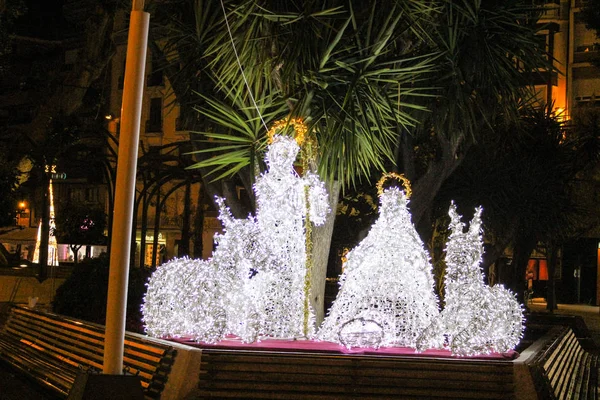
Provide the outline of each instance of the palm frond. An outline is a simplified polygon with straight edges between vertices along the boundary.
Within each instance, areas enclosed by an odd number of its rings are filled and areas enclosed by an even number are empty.
[[[254,169],[259,167],[251,164],[257,159],[256,155],[262,151],[265,145],[266,129],[262,122],[268,123],[275,118],[278,118],[286,112],[287,107],[283,101],[274,99],[266,95],[261,96],[258,104],[258,110],[253,106],[247,106],[248,100],[241,97],[229,98],[229,102],[208,97],[198,94],[206,101],[206,106],[198,109],[199,113],[207,118],[217,131],[192,132],[200,136],[205,147],[191,152],[201,159],[189,168],[210,168],[209,175],[214,175],[218,172],[221,173],[212,179],[217,180],[233,176],[243,168],[250,165]]]

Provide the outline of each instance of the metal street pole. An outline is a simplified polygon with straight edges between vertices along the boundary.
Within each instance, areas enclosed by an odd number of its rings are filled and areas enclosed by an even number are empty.
[[[144,0],[133,0],[129,31],[121,116],[121,129],[118,150],[117,171],[111,243],[105,340],[103,374],[118,375],[123,374],[123,360],[126,308],[133,211],[140,126],[145,75],[145,67],[150,13],[143,12]]]

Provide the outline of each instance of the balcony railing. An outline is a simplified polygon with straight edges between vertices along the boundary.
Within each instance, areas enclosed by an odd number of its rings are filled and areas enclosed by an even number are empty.
[[[176,228],[181,229],[183,222],[183,216],[169,216],[161,215],[160,220],[160,229],[172,228]],[[147,226],[150,232],[152,230],[156,219],[152,216],[147,219]],[[141,224],[138,220],[138,228]]]
[[[600,107],[600,97],[592,96],[576,96],[575,98],[577,107],[578,106],[596,107]]]
[[[586,45],[582,45],[575,47],[574,62],[590,62],[594,60],[600,58],[600,44],[590,44]]]

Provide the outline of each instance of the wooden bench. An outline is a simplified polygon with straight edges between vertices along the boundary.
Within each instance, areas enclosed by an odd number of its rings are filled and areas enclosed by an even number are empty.
[[[584,349],[570,327],[558,326],[551,329],[542,340],[546,341],[545,349],[539,352],[537,356],[530,365],[538,393],[540,393],[540,398],[559,399],[597,399],[598,371],[598,354]]]
[[[203,349],[199,385],[195,393],[195,399],[209,398],[314,399],[346,399],[369,398],[394,399],[432,399],[436,398],[455,399],[514,399],[513,365],[511,361],[452,359],[385,356],[328,354],[243,350]]]
[[[82,372],[93,373],[100,373],[103,364],[104,342],[104,327],[99,325],[49,313],[44,313],[21,307],[13,307],[10,311],[9,317],[0,334],[0,359],[4,360],[38,382],[50,388],[60,396],[68,396],[78,374]],[[173,347],[146,339],[144,336],[127,332],[125,339],[124,358],[124,373],[138,376],[144,389],[145,398],[158,400],[165,385],[175,354]]]

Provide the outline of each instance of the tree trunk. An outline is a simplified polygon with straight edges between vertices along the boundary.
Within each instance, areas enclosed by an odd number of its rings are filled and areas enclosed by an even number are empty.
[[[39,265],[38,280],[41,282],[45,281],[47,277],[48,250],[49,244],[49,181],[46,173],[43,173],[42,184],[42,203],[41,226],[41,234],[39,252]]]
[[[505,251],[515,237],[518,224],[517,217],[512,217],[510,222],[507,223],[506,230],[500,233],[495,231],[494,240],[492,244],[485,247],[485,251],[483,255],[481,266],[484,271],[489,271],[491,265],[497,262],[499,258],[503,255]],[[487,277],[489,281],[489,276],[487,276]]]
[[[199,189],[194,226],[193,256],[196,258],[201,259],[203,258],[203,243],[204,221],[205,214],[204,203],[205,199],[204,198],[205,195],[204,184],[201,184]]]
[[[105,165],[105,178],[107,183],[107,187],[108,191],[106,200],[108,209],[107,220],[107,232],[108,232],[106,245],[107,247],[107,254],[110,254],[111,248],[111,241],[113,221],[114,207],[114,187],[115,183],[112,175],[110,172],[110,166]]]
[[[518,301],[522,304],[524,304],[526,285],[526,273],[528,262],[532,252],[535,247],[536,242],[533,237],[528,237],[526,238],[522,236],[516,240],[513,252],[513,271],[512,282],[506,286],[510,287],[513,290],[517,297]]]
[[[147,191],[143,190],[141,201],[142,213],[141,218],[140,241],[139,268],[143,268],[145,265],[145,251],[146,243],[147,223],[149,202]],[[134,225],[133,230],[135,233],[136,228]],[[155,216],[156,218],[156,211]]]
[[[131,248],[132,250],[130,256],[130,268],[135,267],[135,257],[137,246],[136,238],[137,224],[137,217],[140,205],[139,199],[134,202],[134,206],[131,224],[132,228],[131,237]]]
[[[234,181],[229,179],[224,179],[221,181],[222,185],[222,195],[226,200],[226,204],[229,208],[233,216],[238,219],[245,219],[250,211],[255,211],[253,210],[248,210],[242,203],[241,199],[238,197],[237,188]],[[212,200],[214,201],[214,197]]]
[[[413,224],[421,228],[430,225],[428,219],[434,200],[440,188],[446,179],[460,164],[459,160],[452,157],[446,157],[438,161],[430,167],[426,173],[412,184],[412,195],[409,207],[411,212]]]
[[[330,213],[327,216],[325,224],[313,228],[313,267],[311,283],[311,305],[315,311],[316,323],[317,328],[321,325],[325,315],[324,305],[327,268],[337,206],[339,198],[340,186],[339,182],[336,181],[328,185]]]
[[[189,181],[185,185],[184,206],[181,234],[181,238],[178,249],[178,257],[189,256],[190,251],[189,247],[190,239],[190,229],[191,207],[191,182]]]
[[[151,267],[154,268],[158,265],[156,260],[157,256],[158,244],[158,239],[160,227],[160,220],[162,208],[161,205],[160,190],[158,190],[156,196],[156,202],[155,215],[153,235],[153,241],[152,256]]]
[[[70,248],[74,255],[74,264],[77,265],[78,263],[78,253],[82,245],[71,245]]]
[[[411,181],[412,193],[410,208],[413,223],[418,229],[424,241],[431,236],[431,226],[428,217],[435,198],[444,181],[450,176],[463,161],[464,157],[459,156],[458,150],[461,145],[461,154],[465,154],[470,146],[464,143],[464,137],[460,136],[451,141],[439,132],[436,136],[441,152],[438,159],[432,160],[426,172],[420,176],[416,176],[416,163],[413,139],[409,135],[399,141],[399,146],[396,150],[396,155],[403,157],[398,162],[407,178]]]
[[[547,309],[551,312],[557,309],[556,289],[555,272],[557,267],[559,247],[553,242],[549,242],[547,250],[547,258],[548,278],[547,297],[546,295],[547,305]]]

